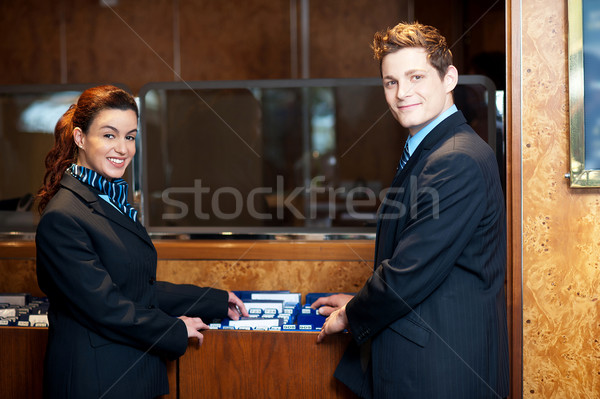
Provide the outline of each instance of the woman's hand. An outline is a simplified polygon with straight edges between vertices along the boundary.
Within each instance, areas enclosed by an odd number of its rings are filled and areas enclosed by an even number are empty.
[[[188,338],[194,338],[192,337],[198,338],[198,345],[200,346],[203,341],[203,335],[198,331],[201,330],[209,329],[209,326],[202,321],[200,317],[193,317],[181,316],[177,317],[185,323],[187,331]]]
[[[229,291],[228,306],[228,317],[233,320],[238,320],[240,316],[248,317],[249,315],[247,309],[243,303],[233,292]]]

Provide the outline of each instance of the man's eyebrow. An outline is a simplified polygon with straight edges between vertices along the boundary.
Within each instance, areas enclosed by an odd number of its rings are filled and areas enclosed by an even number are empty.
[[[412,69],[405,72],[404,75],[409,76],[407,75],[411,75],[415,73],[427,73],[427,70],[423,69],[418,69],[414,68],[416,69]]]
[[[421,73],[426,74],[428,71],[425,69],[416,68],[407,71],[402,75],[407,76],[414,74],[415,73]],[[383,76],[382,79],[394,79],[396,78],[392,75],[385,75],[387,76]]]

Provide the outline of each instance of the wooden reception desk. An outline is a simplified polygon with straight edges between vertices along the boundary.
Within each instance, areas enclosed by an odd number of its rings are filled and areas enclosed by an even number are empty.
[[[328,399],[357,397],[333,377],[333,372],[351,338],[347,333],[328,337],[322,344],[316,344],[316,332],[278,332],[256,331],[210,330],[203,333],[205,337],[202,347],[197,345],[197,340],[190,340],[188,350],[180,359],[168,363],[170,394],[163,399],[226,398],[281,398],[292,399],[317,398]],[[4,399],[41,399],[42,395],[43,360],[46,346],[47,328],[9,327],[0,327],[0,396]]]
[[[234,398],[238,399],[265,398],[280,398],[293,399],[318,398],[327,399],[356,397],[341,383],[332,376],[335,368],[351,338],[348,334],[341,334],[327,338],[322,344],[316,344],[317,332],[256,332],[250,331],[212,330],[206,332],[204,344],[200,347],[191,343],[185,355],[179,359],[179,372],[178,376],[179,398]]]
[[[171,393],[164,398],[325,398],[354,398],[353,394],[333,378],[333,372],[351,337],[345,334],[328,337],[324,343],[316,345],[316,332],[265,332],[212,330],[205,332],[204,344],[200,347],[191,341],[186,354],[177,361],[168,364]],[[373,240],[304,241],[200,240],[159,240],[155,242],[158,253],[158,278],[176,283],[188,283],[230,290],[288,290],[302,293],[303,297],[309,292],[356,292],[372,272]],[[47,337],[47,328],[0,327],[0,398],[41,398],[43,363]],[[44,296],[37,285],[35,269],[35,245],[33,241],[0,241],[0,292],[28,292],[35,296]]]

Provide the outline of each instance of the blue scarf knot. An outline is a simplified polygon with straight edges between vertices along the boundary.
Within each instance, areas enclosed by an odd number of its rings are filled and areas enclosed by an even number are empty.
[[[67,170],[71,175],[86,184],[98,190],[102,193],[108,196],[111,202],[115,206],[135,222],[137,219],[137,210],[127,202],[128,183],[121,178],[110,181],[91,169],[78,165],[72,164]]]

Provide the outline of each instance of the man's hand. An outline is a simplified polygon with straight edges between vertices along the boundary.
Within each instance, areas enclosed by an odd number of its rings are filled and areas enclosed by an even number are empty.
[[[317,343],[322,342],[326,335],[329,335],[341,332],[349,326],[347,317],[346,312],[346,307],[345,305],[340,308],[334,311],[325,321],[317,338]]]
[[[338,309],[346,305],[353,297],[352,295],[342,294],[337,294],[333,295],[319,298],[311,304],[311,309],[318,309],[318,314],[325,316],[329,316],[333,312]]]

